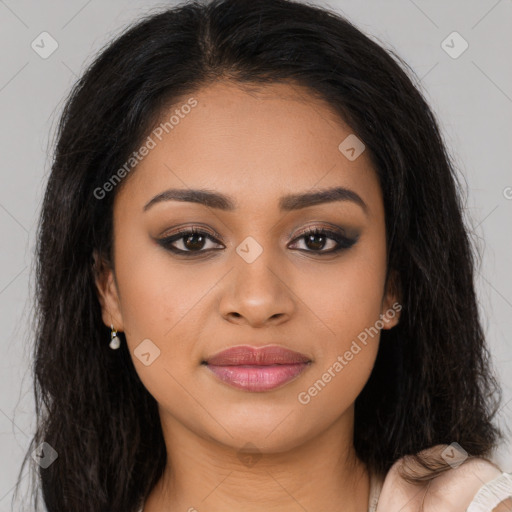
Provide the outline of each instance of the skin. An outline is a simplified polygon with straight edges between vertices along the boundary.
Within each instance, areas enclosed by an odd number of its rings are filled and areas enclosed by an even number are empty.
[[[398,299],[392,278],[385,289],[385,220],[381,191],[367,152],[350,162],[337,147],[352,131],[328,107],[297,86],[276,84],[248,92],[232,83],[220,82],[197,91],[198,106],[153,148],[117,191],[114,207],[114,270],[105,264],[96,281],[105,324],[125,332],[132,359],[141,380],[157,401],[170,464],[145,503],[144,512],[167,510],[250,511],[366,511],[369,492],[368,472],[353,450],[354,402],[368,379],[377,354],[379,335],[370,338],[346,365],[307,404],[297,399],[347,352],[358,335],[382,317],[384,330],[396,326],[400,314],[387,315]],[[502,470],[484,459],[474,458],[444,473],[429,484],[410,485],[397,473],[404,460],[398,460],[387,474],[376,511],[465,511],[481,485],[499,476]],[[237,344],[275,344],[307,354],[313,362],[298,378],[272,391],[252,392],[235,389],[218,380],[200,363],[210,355]],[[144,212],[144,204],[168,188],[203,188],[231,195],[238,207],[229,212],[194,203],[160,201]],[[366,205],[366,211],[352,201],[329,202],[284,213],[277,204],[282,195],[302,193],[336,186],[346,187],[357,193]],[[186,246],[183,236],[174,242],[181,250],[223,249],[189,258],[175,255],[154,242],[181,227],[198,225],[207,232],[217,231],[222,239]],[[358,240],[351,248],[324,257],[317,254],[337,246],[331,238],[309,246],[297,233],[305,227],[337,227]],[[264,251],[249,264],[235,250],[250,235]],[[161,353],[147,367],[133,352],[147,338]],[[439,458],[446,445],[439,445],[424,451]],[[494,508],[493,512],[512,510],[510,498]]]
[[[482,486],[500,476],[503,471],[491,461],[476,457],[469,457],[459,465],[455,465],[429,482],[418,484],[410,484],[403,479],[399,472],[406,469],[417,476],[426,474],[425,469],[411,461],[406,461],[404,457],[396,461],[387,474],[378,503],[377,512],[385,512],[395,510],[402,512],[465,512]],[[438,459],[443,462],[442,454],[450,447],[446,444],[432,446],[422,451],[431,460]],[[505,499],[494,507],[491,512],[512,512],[512,499]]]
[[[192,94],[198,103],[137,166],[117,192],[114,207],[114,270],[107,267],[96,280],[105,324],[124,332],[134,364],[144,385],[157,401],[170,465],[145,504],[145,512],[166,510],[251,511],[366,511],[369,494],[368,470],[356,456],[353,445],[354,403],[371,374],[378,350],[379,336],[374,336],[323,389],[306,404],[300,403],[297,394],[308,390],[351,346],[361,332],[375,324],[383,314],[384,330],[396,326],[400,314],[386,315],[399,298],[391,285],[385,290],[386,262],[385,215],[381,190],[367,150],[351,162],[337,147],[353,131],[324,104],[296,85],[272,84],[249,92],[230,82],[217,82]],[[294,380],[272,391],[253,392],[232,388],[215,377],[200,361],[226,348],[242,344],[258,346],[274,344],[306,354],[313,363]],[[337,186],[349,188],[363,198],[367,211],[353,201],[327,202],[293,211],[279,211],[278,202],[281,197]],[[155,196],[170,188],[212,190],[231,196],[238,207],[229,212],[190,202],[162,201],[143,211],[144,206]],[[186,236],[173,242],[175,247],[205,252],[188,257],[175,255],[154,241],[175,233],[177,227],[196,226],[223,239],[186,245]],[[333,255],[320,255],[337,245],[329,238],[311,243],[296,234],[305,227],[331,228],[359,238],[353,246]],[[249,264],[235,250],[250,235],[264,250],[256,260]],[[147,367],[133,352],[144,339],[150,339],[161,354]],[[252,464],[239,451],[250,441],[256,454]]]

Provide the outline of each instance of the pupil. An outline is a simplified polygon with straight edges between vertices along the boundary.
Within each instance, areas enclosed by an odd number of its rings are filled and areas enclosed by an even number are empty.
[[[310,248],[317,250],[322,249],[325,243],[325,236],[321,234],[312,234],[306,236],[306,245]],[[186,248],[190,250],[199,249],[203,248],[204,242],[204,237],[200,234],[187,235],[185,243]]]
[[[310,249],[309,242],[313,242],[313,249],[319,249],[323,248],[324,243],[325,239],[324,235],[318,234],[313,234],[311,235],[307,235],[307,240],[306,244],[307,244]],[[317,246],[315,247],[314,239],[317,238],[323,240],[315,245]]]
[[[204,242],[203,236],[199,234],[193,234],[186,237],[185,246],[189,249],[201,249]],[[190,240],[195,238],[193,237],[197,237],[199,240],[199,242],[195,244],[194,243],[190,244]]]

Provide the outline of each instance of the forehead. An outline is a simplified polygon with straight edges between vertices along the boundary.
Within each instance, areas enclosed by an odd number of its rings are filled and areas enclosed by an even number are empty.
[[[220,191],[237,199],[237,205],[249,204],[263,208],[286,193],[338,186],[356,189],[358,194],[366,197],[365,201],[371,203],[379,199],[380,190],[369,155],[364,151],[354,160],[349,160],[340,149],[340,144],[353,134],[351,128],[322,101],[312,95],[307,89],[291,84],[273,84],[249,88],[228,82],[219,82],[200,89],[189,96],[185,95],[162,113],[160,124],[149,135],[153,146],[132,172],[116,201],[129,197],[131,203],[141,203],[168,188],[203,188]]]

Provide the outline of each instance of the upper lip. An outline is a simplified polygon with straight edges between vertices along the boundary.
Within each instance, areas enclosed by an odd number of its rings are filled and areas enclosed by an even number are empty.
[[[280,364],[290,364],[307,363],[311,361],[309,357],[303,354],[275,345],[266,346],[257,348],[247,345],[239,345],[224,350],[208,358],[205,362],[210,365],[223,366],[248,365],[256,365],[260,366]]]

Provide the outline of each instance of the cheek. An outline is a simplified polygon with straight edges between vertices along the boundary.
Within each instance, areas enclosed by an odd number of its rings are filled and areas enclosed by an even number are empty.
[[[373,237],[368,236],[365,243],[360,245],[358,249],[342,256],[337,263],[325,268],[308,273],[306,279],[301,280],[301,297],[307,297],[305,302],[315,318],[317,351],[318,356],[315,369],[301,388],[302,395],[297,396],[299,403],[309,408],[311,412],[332,411],[326,414],[326,421],[333,418],[352,404],[360,393],[370,376],[377,355],[381,328],[380,318],[386,269],[384,240],[375,233]]]
[[[135,236],[131,237],[120,235],[119,249],[117,252],[116,271],[121,299],[122,311],[126,335],[134,342],[147,338],[158,340],[174,335],[181,326],[181,319],[186,318],[188,323],[193,316],[194,308],[206,292],[215,282],[217,278],[210,273],[206,276],[209,280],[198,279],[193,267],[182,264],[173,264],[172,256],[149,240],[142,240],[137,243],[128,243],[127,240],[136,240]]]
[[[334,349],[339,351],[350,345],[352,340],[365,337],[360,335],[375,325],[381,313],[386,267],[384,246],[376,242],[372,244],[366,242],[355,250],[342,255],[340,259],[331,265],[311,267],[298,282],[300,286],[298,294],[304,301],[317,326],[317,331],[322,333],[322,352],[331,354]],[[374,240],[368,236],[367,240]]]
[[[331,278],[325,282],[324,295],[319,290],[309,298],[308,305],[322,321],[316,322],[317,328],[316,341],[318,348],[315,368],[304,382],[297,396],[298,403],[305,407],[304,412],[306,421],[320,417],[327,425],[352,405],[370,377],[377,355],[380,337],[379,317],[383,291],[384,269],[378,266],[366,267],[354,258],[354,262],[331,274]]]
[[[158,402],[173,410],[178,410],[186,397],[179,383],[186,382],[192,369],[196,366],[194,356],[187,342],[191,335],[190,330],[201,324],[196,317],[199,310],[197,304],[208,288],[204,282],[199,281],[189,272],[172,265],[169,255],[158,247],[154,247],[152,242],[129,243],[125,241],[135,239],[127,236],[119,236],[125,240],[119,243],[116,262],[116,271],[121,301],[124,330],[128,347],[136,370],[145,387]]]

